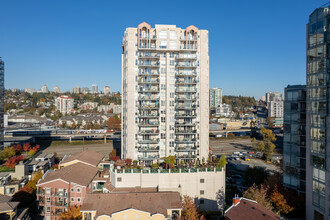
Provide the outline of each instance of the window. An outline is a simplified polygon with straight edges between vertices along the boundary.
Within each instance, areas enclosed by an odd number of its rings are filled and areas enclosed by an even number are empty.
[[[46,194],[50,194],[51,193],[51,189],[50,188],[46,188]]]
[[[174,98],[175,93],[170,93],[170,98]],[[172,112],[171,114],[173,114]],[[170,80],[171,80],[171,79],[170,78]]]
[[[163,49],[166,49],[167,47],[167,41],[160,41],[160,46],[159,47]]]
[[[175,69],[174,68],[170,68],[170,73],[173,74],[175,73]]]
[[[167,31],[165,30],[161,31],[159,33],[159,38],[162,39],[167,39]]]
[[[166,85],[165,84],[161,84],[161,90],[166,90]]]
[[[174,58],[174,53],[170,53],[170,58]]]
[[[174,60],[170,60],[170,66],[174,66]]]
[[[204,183],[206,181],[204,179],[200,179],[200,183]]]
[[[166,60],[161,60],[161,62],[160,62],[162,66],[166,66]]]
[[[170,39],[176,39],[177,37],[177,32],[175,31],[170,31]]]
[[[81,190],[80,188],[77,188],[77,191],[78,193],[82,191]]]
[[[117,182],[121,182],[122,180],[122,178],[121,177],[117,177]]]
[[[74,192],[75,191],[74,188],[71,188],[71,192]]]
[[[166,68],[161,68],[161,74],[165,74],[166,72]]]
[[[77,198],[77,202],[80,202],[82,200],[79,198]]]
[[[165,123],[166,121],[166,117],[161,117],[161,122]]]
[[[170,133],[170,139],[174,139],[174,133]]]
[[[200,204],[204,204],[204,199],[200,199]]]
[[[164,133],[161,134],[161,139],[165,139],[166,138],[166,134]]]
[[[71,198],[71,202],[74,202],[74,198]]]
[[[47,207],[46,210],[47,213],[51,212],[50,211],[50,207]]]
[[[177,49],[177,42],[175,41],[170,41],[169,46],[170,49]]]
[[[200,195],[204,195],[204,190],[200,190]]]
[[[50,202],[50,197],[46,197],[46,202],[50,203],[48,202]]]

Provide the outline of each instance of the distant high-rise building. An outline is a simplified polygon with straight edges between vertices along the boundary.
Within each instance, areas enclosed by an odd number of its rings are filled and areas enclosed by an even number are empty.
[[[330,127],[330,82],[329,78],[330,66],[330,52],[329,48],[330,40],[330,4],[326,4],[319,8],[315,9],[313,13],[309,16],[309,21],[307,25],[306,59],[307,63],[306,68],[307,103],[306,126],[306,219],[330,219]]]
[[[3,149],[4,145],[4,89],[5,91],[4,84],[4,63],[0,56],[0,149]]]
[[[98,86],[95,84],[93,84],[92,87],[92,92],[93,94],[98,93]]]
[[[178,160],[193,161],[198,159],[202,161],[208,159],[209,148],[209,54],[208,31],[199,29],[192,25],[184,29],[178,28],[174,25],[157,25],[153,28],[143,21],[137,28],[127,28],[124,33],[123,41],[122,66],[122,104],[122,158],[129,158],[149,163],[170,155],[175,155]]]
[[[266,103],[268,104],[271,101],[283,101],[282,94],[279,92],[269,92],[265,94]]]
[[[56,93],[61,93],[61,92],[58,86],[57,85],[53,88],[53,92]]]
[[[270,101],[267,106],[268,110],[268,117],[281,118],[283,117],[283,108],[284,102],[282,101]]]
[[[111,91],[111,90],[109,86],[105,86],[104,89],[104,93],[105,95],[109,95]]]
[[[24,92],[31,94],[35,93],[37,91],[33,88],[26,88],[25,87]]]
[[[284,186],[294,189],[299,192],[305,192],[306,182],[306,86],[300,85],[296,85],[294,86],[288,86],[285,90],[284,113],[283,148],[283,182]]]
[[[68,114],[72,112],[74,106],[74,102],[73,98],[66,96],[61,96],[55,99],[55,105],[57,109],[58,110],[63,114]]]
[[[222,103],[222,89],[218,88],[213,88],[209,90],[209,104],[210,108],[214,108],[219,107]]]
[[[45,85],[41,88],[41,92],[44,93],[48,93],[49,91],[47,85]]]
[[[78,94],[82,92],[81,88],[78,86],[77,86],[72,89],[72,93]]]
[[[83,87],[81,91],[82,91],[83,94],[87,94],[90,93],[90,89],[87,87]]]

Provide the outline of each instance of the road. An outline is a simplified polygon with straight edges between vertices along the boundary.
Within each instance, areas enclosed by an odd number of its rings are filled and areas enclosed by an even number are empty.
[[[232,152],[239,151],[255,151],[253,147],[252,146],[251,139],[249,138],[240,138],[228,139],[224,139],[210,138],[209,140],[210,146],[214,155],[225,154],[231,154]]]

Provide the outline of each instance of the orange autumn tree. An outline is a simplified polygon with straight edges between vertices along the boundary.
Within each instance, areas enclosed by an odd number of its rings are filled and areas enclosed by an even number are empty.
[[[270,198],[276,209],[279,213],[287,214],[293,210],[294,208],[287,204],[287,202],[283,194],[280,193],[276,184],[273,192],[270,197]]]
[[[194,204],[193,198],[186,195],[184,195],[183,198],[183,207],[182,214],[181,218],[178,219],[183,220],[203,220],[205,219],[204,216],[199,213],[199,207]]]
[[[25,143],[23,146],[23,148],[25,152],[29,151],[30,147],[31,147],[30,143]]]
[[[121,120],[116,114],[114,117],[110,117],[108,120],[108,129],[110,129],[119,130],[121,127]]]
[[[60,219],[61,220],[78,220],[82,219],[82,215],[80,211],[80,206],[70,206],[67,211],[62,213],[59,215]]]

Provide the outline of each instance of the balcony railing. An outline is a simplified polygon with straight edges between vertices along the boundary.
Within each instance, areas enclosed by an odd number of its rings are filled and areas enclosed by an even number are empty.
[[[197,132],[197,130],[182,130],[178,129],[174,132],[177,134],[196,134]]]
[[[139,107],[137,108],[142,109],[158,109],[159,107],[159,105],[139,105]]]
[[[138,65],[139,66],[154,67],[159,67],[160,65],[160,63],[158,62],[153,62],[155,63],[151,62],[139,62]]]
[[[158,118],[159,116],[159,114],[142,114],[144,115],[140,114],[139,117],[142,118]]]
[[[159,126],[159,122],[152,122],[146,123],[142,122],[138,124],[140,127],[148,127],[155,126]]]
[[[196,126],[197,123],[195,122],[184,122],[176,121],[176,125],[179,126]]]
[[[175,108],[178,109],[196,109],[197,106],[195,105],[188,106],[182,105],[179,104],[178,106],[177,104]]]
[[[154,75],[159,75],[159,72],[157,71],[153,71],[149,72],[145,71],[143,71],[139,72],[140,77],[141,76],[145,76],[145,75],[149,76]]]
[[[197,84],[197,80],[176,80],[176,84]]]
[[[179,39],[186,41],[184,40],[195,41],[197,40],[197,36],[184,36]]]
[[[191,114],[183,114],[177,113],[176,112],[175,117],[180,118],[195,118],[198,116]]]
[[[197,59],[197,55],[195,54],[183,55],[185,54],[180,54],[176,56],[176,59],[185,59],[189,60],[193,59]]]
[[[156,46],[154,45],[149,46],[145,45],[143,45],[139,47],[139,49],[144,50],[155,50],[156,48]]]
[[[159,155],[149,155],[145,156],[138,156],[138,159],[141,160],[150,160],[159,159],[160,158]]]
[[[194,71],[190,72],[177,71],[176,74],[176,76],[196,76],[197,74],[198,73]]]
[[[155,144],[159,143],[159,138],[155,139],[143,140],[138,140],[138,143],[141,144]]]
[[[157,38],[157,36],[155,35],[151,36],[147,35],[141,35],[140,38],[143,39],[151,39],[156,40]]]
[[[160,55],[159,54],[138,54],[140,55],[137,57],[141,58],[158,58],[156,59],[160,58]]]
[[[159,79],[155,79],[151,80],[139,80],[138,83],[143,84],[159,84]]]
[[[156,130],[143,130],[138,132],[138,134],[143,135],[150,135],[154,134],[158,135],[159,134],[159,130],[158,129]]]
[[[189,138],[191,139],[185,138],[187,139],[176,139],[175,141],[178,143],[185,143],[196,142],[196,139],[194,138]]]
[[[148,95],[141,96],[141,95],[137,98],[140,100],[158,100],[159,98],[159,96],[146,96]]]
[[[176,88],[176,92],[195,92],[198,90],[195,88]]]
[[[140,93],[145,92],[159,92],[159,88],[140,88],[139,91]]]
[[[180,48],[181,50],[185,50],[190,51],[188,50],[192,51],[196,51],[197,49],[197,47],[195,46],[187,46],[189,47],[185,46],[181,46]]]
[[[176,158],[179,159],[193,159],[197,158],[197,155],[176,155]]]
[[[196,101],[196,97],[186,97],[180,96],[182,97],[178,96],[174,99],[177,101]]]
[[[155,152],[159,151],[159,146],[155,147],[140,147],[139,146],[138,151],[143,152]]]
[[[176,67],[189,67],[189,68],[193,67],[197,67],[197,64],[195,63],[178,63],[177,62]]]
[[[189,152],[194,151],[198,148],[194,147],[177,147],[176,146],[175,151],[180,152]]]

